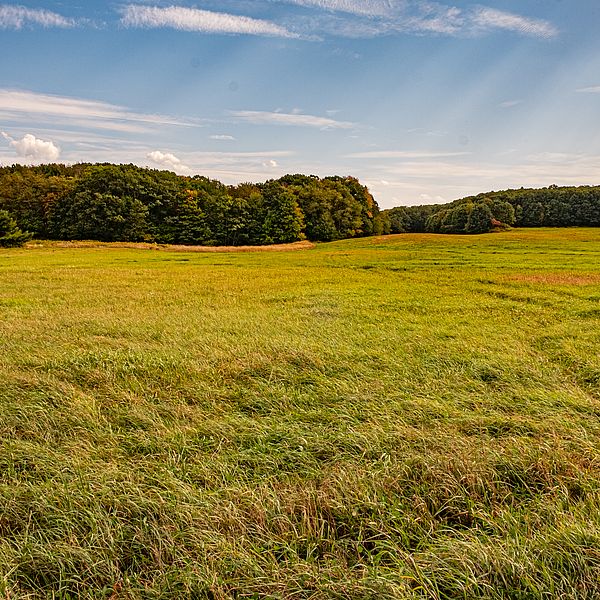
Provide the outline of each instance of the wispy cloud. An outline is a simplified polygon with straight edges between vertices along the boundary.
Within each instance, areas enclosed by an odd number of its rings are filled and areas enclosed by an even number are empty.
[[[557,28],[547,21],[539,19],[528,18],[523,16],[487,7],[478,7],[473,13],[471,18],[475,28],[480,27],[485,30],[494,29],[498,29],[512,31],[523,35],[542,38],[550,38],[555,37],[558,33]]]
[[[292,126],[309,127],[321,129],[350,129],[356,126],[353,122],[339,121],[330,118],[322,117],[294,112],[294,113],[259,111],[231,111],[230,114],[236,119],[241,121],[259,125],[273,125]]]
[[[18,5],[10,5],[4,4],[0,6],[0,28],[5,29],[21,29],[24,27],[39,26],[49,28],[53,27],[64,28],[72,27],[76,24],[74,20],[53,12],[41,9],[32,9]]]
[[[404,1],[399,2],[396,0],[287,0],[287,3],[310,8],[316,8],[329,11],[350,13],[351,14],[373,16],[383,16],[388,15],[393,12],[394,8],[400,5],[406,5]]]
[[[387,151],[371,151],[348,154],[346,158],[369,159],[397,159],[414,160],[421,159],[425,160],[430,159],[457,157],[471,154],[468,152],[438,152],[416,151]]]
[[[20,123],[29,122],[34,119],[38,122],[50,123],[55,121],[64,126],[67,122],[70,126],[137,133],[145,132],[148,126],[201,126],[199,122],[164,115],[148,114],[134,112],[124,107],[98,101],[37,93],[29,91],[0,89],[0,120]]]
[[[496,30],[510,31],[521,35],[542,38],[552,38],[558,34],[557,28],[546,20],[527,17],[521,15],[479,5],[463,8],[426,0],[278,0],[284,3],[321,11],[321,18],[308,17],[304,25],[314,32],[320,29],[330,34],[348,37],[370,37],[403,33],[466,36],[479,35]]]
[[[422,203],[424,194],[430,194],[433,200],[442,180],[444,190],[443,195],[449,199],[477,193],[487,190],[526,187],[540,187],[552,184],[563,185],[593,185],[597,183],[597,174],[600,167],[600,156],[591,154],[550,153],[546,152],[522,157],[514,160],[503,162],[488,162],[479,158],[465,157],[461,160],[447,160],[443,158],[430,160],[414,160],[376,163],[368,166],[368,176],[362,177],[374,192],[384,193],[386,188],[398,188],[403,190],[403,203]],[[386,181],[387,185],[380,183]]]
[[[226,141],[235,141],[236,139],[234,136],[226,134],[216,134],[209,136],[211,140]]]
[[[134,5],[128,5],[122,9],[122,16],[121,23],[126,27],[151,28],[170,28],[182,31],[209,33],[239,34],[291,38],[299,38],[299,35],[273,22],[249,17],[176,6],[162,8]]]
[[[419,2],[414,4],[411,11],[406,14],[399,17],[396,23],[397,30],[417,33],[422,34],[435,34],[452,35],[465,34],[469,33],[469,21],[468,16],[464,14],[462,10],[458,8],[434,3]]]
[[[509,100],[499,103],[498,106],[500,108],[505,108],[503,109],[511,108],[520,104],[522,104],[523,100],[517,99],[513,99],[515,100]]]
[[[600,85],[596,86],[594,86],[582,88],[577,89],[576,92],[579,93],[587,93],[600,94]]]
[[[533,160],[519,164],[498,164],[494,163],[484,164],[465,164],[458,167],[450,163],[432,165],[428,168],[416,165],[409,166],[413,176],[424,176],[432,178],[441,176],[449,179],[466,180],[470,179],[474,182],[487,180],[489,184],[479,183],[479,189],[501,189],[509,187],[532,186],[544,186],[553,183],[564,185],[573,184],[581,185],[587,183],[597,182],[597,171],[600,164],[600,157],[589,156],[584,158],[575,158],[566,161],[546,160]]]
[[[15,151],[19,157],[36,161],[56,161],[60,155],[60,148],[51,141],[44,140],[37,138],[32,134],[26,134],[20,139],[15,139],[6,133],[1,131],[2,137],[9,142],[9,144]]]

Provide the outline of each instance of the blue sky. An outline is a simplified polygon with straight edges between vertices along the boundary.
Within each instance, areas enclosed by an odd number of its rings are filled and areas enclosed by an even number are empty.
[[[479,3],[412,0],[244,0],[99,3],[44,0],[0,5],[0,164],[93,161],[128,162],[190,174],[200,173],[228,183],[259,181],[289,173],[354,175],[367,184],[382,207],[448,201],[469,194],[510,187],[600,183],[600,37],[600,3],[589,0],[504,0]]]

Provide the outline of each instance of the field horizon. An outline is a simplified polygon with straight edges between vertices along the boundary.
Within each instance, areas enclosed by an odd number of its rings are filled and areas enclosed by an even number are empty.
[[[207,252],[179,248],[157,252],[117,244],[32,242],[26,248],[0,250],[0,595],[10,599],[72,598],[311,599],[591,599],[600,596],[600,231],[596,228],[515,229],[482,235],[402,234],[345,240],[277,251]]]

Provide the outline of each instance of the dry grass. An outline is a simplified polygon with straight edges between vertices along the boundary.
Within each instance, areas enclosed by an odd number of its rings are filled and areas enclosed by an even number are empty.
[[[157,250],[171,252],[231,253],[236,252],[283,252],[312,249],[316,245],[306,240],[287,244],[278,244],[259,246],[205,246],[162,244],[123,242],[106,243],[94,241],[34,241],[25,245],[29,248],[89,248],[118,249]]]
[[[596,285],[600,283],[600,274],[590,273],[585,274],[569,273],[559,272],[561,273],[528,274],[530,275],[512,275],[505,278],[505,281],[509,281],[548,285],[573,285],[577,286],[588,285]]]

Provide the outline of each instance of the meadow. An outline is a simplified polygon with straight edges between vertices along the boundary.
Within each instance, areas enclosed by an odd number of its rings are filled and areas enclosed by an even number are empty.
[[[0,597],[8,599],[374,599],[591,599],[600,597],[600,229],[518,229],[478,236],[412,234],[339,241],[296,252],[217,253],[177,252],[107,246],[72,248],[50,243],[0,251]]]

